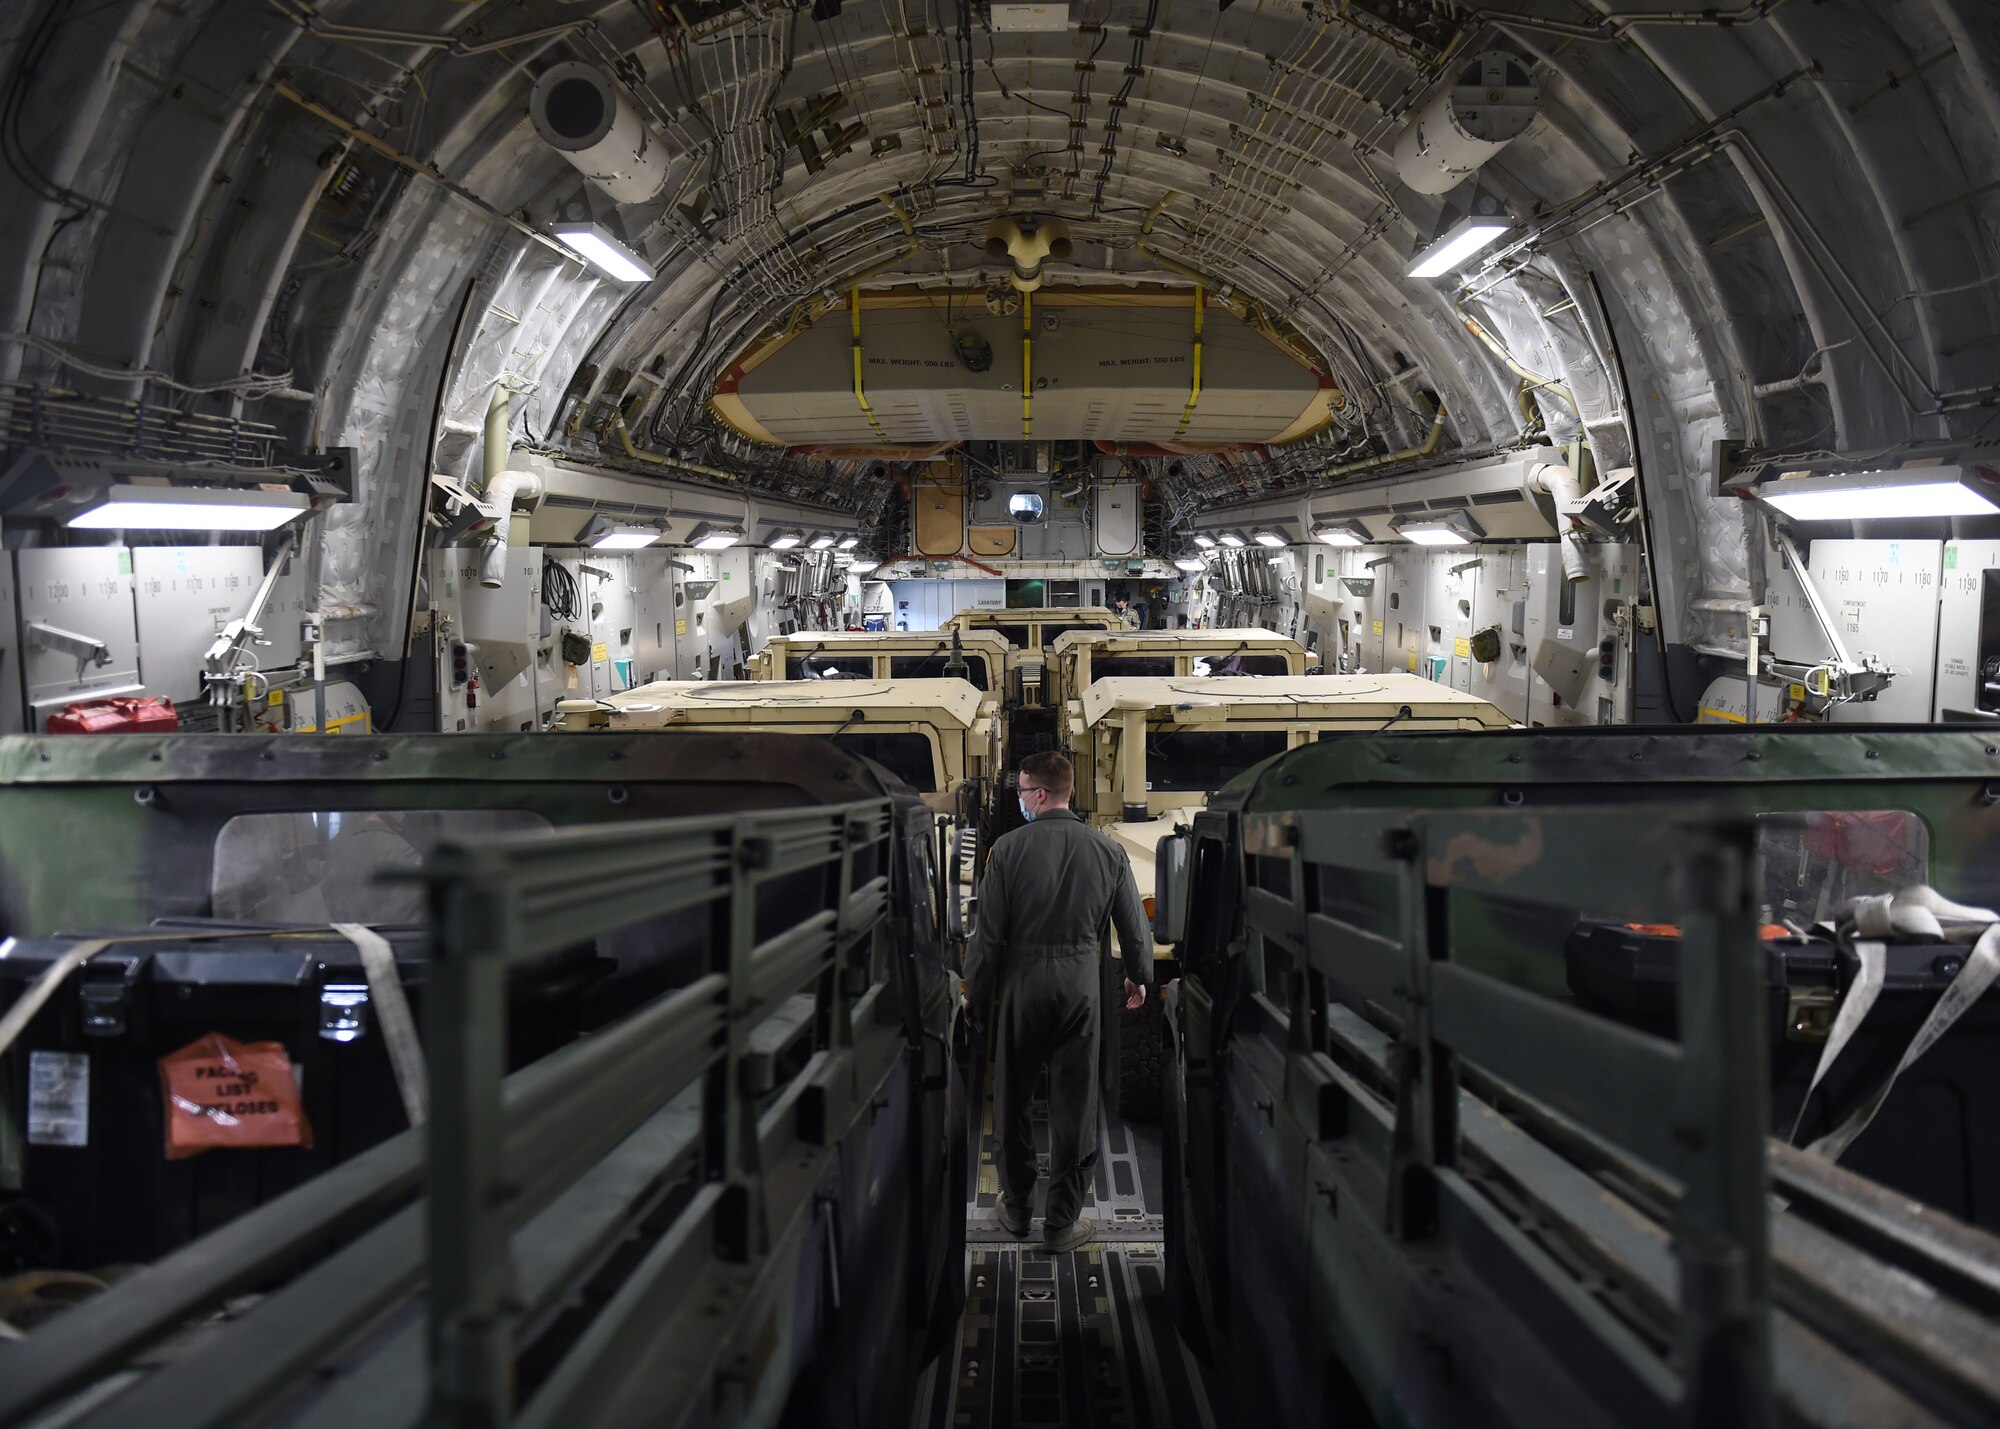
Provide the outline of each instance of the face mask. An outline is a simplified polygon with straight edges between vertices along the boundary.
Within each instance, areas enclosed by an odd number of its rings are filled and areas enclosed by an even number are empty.
[[[1033,822],[1036,817],[1036,813],[1029,808],[1027,800],[1023,797],[1018,797],[1018,801],[1023,818],[1028,822]]]

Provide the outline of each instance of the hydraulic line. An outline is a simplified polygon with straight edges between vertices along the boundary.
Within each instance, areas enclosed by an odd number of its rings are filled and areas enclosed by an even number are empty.
[[[1429,433],[1422,444],[1395,452],[1327,468],[1320,474],[1324,479],[1399,462],[1429,456],[1434,452],[1442,436],[1446,411],[1445,404],[1441,400],[1435,408]]]

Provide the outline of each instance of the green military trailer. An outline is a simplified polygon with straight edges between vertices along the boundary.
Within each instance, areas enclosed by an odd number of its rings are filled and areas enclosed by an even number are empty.
[[[1402,730],[1309,743],[1245,770],[1157,849],[1155,936],[1176,945],[1175,1056],[1164,1110],[1167,1288],[1184,1333],[1231,1367],[1235,1411],[1243,1421],[1534,1425],[1986,1424],[2000,1420],[1992,1312],[2000,1282],[2000,1159],[1986,1130],[2000,1120],[2000,921],[2000,745],[1989,731],[1923,729],[1491,731],[1476,738]]]
[[[965,1093],[943,1061],[956,990],[931,902],[934,815],[881,768],[816,738],[693,729],[666,740],[650,733],[303,738],[176,735],[0,739],[0,1038],[0,1251],[12,1270],[0,1362],[0,1422],[526,1424],[707,1422],[711,1406],[756,1403],[772,1422],[905,1423],[926,1362],[952,1338],[964,1292]],[[162,1095],[161,1054],[227,1037],[221,1053],[289,1067],[312,1134],[169,1159],[163,1118],[210,1119]],[[265,1104],[234,1103],[239,1127]]]

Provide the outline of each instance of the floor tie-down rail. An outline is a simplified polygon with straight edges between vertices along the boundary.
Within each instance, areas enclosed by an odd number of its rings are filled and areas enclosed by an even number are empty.
[[[1259,1250],[1273,1265],[1237,1272],[1298,1282],[1306,1323],[1380,1422],[1589,1424],[1994,1423],[2000,1412],[1993,1311],[2000,1302],[2000,1246],[1991,1238],[1770,1140],[1754,827],[1746,816],[1704,812],[1642,820],[1604,809],[1418,813],[1352,809],[1244,815],[1245,948],[1255,992],[1237,1015],[1228,1075],[1229,1158],[1237,1196],[1288,1196],[1304,1220]],[[1634,1031],[1475,970],[1460,955],[1494,936],[1493,909],[1526,904],[1680,927],[1679,1043]],[[1258,1164],[1295,1183],[1249,1186]]]
[[[0,1422],[18,1423],[81,1392],[99,1402],[74,1422],[90,1425],[432,1425],[674,1423],[684,1414],[770,1422],[811,1357],[814,1329],[881,1336],[858,1352],[915,1382],[910,1321],[957,1314],[963,1234],[925,1206],[944,1204],[940,1147],[935,1187],[869,1186],[894,1224],[852,1233],[870,1246],[881,1275],[840,1274],[841,1160],[912,1165],[925,1137],[918,1097],[942,1097],[943,1077],[921,1074],[925,1027],[943,1022],[942,973],[920,968],[912,937],[892,931],[927,815],[899,830],[895,805],[881,799],[831,807],[542,831],[439,852],[432,863],[433,961],[425,1039],[433,1119],[202,1239],[40,1330],[0,1384]],[[604,1030],[504,1077],[507,969],[602,934],[648,927],[701,952],[706,970]],[[775,1085],[752,1029],[802,991],[814,994],[814,1028]],[[233,1318],[156,1354],[190,1318],[249,1288],[270,1292]],[[872,1133],[893,1143],[843,1144]]]

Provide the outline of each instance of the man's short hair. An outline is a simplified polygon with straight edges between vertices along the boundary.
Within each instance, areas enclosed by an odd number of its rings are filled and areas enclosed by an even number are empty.
[[[1022,760],[1019,773],[1035,785],[1050,790],[1052,797],[1066,801],[1073,789],[1074,777],[1071,762],[1060,753],[1051,751],[1033,754]]]

